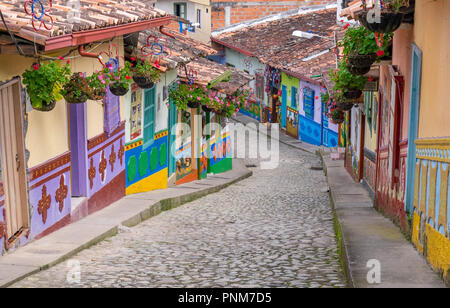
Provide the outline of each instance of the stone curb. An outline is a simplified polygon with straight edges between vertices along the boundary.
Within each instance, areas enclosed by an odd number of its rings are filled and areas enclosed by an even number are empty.
[[[335,194],[333,190],[329,186],[329,191],[330,201],[336,226],[334,227],[339,229],[339,231],[341,238],[340,248],[341,252],[341,257],[343,261],[344,269],[344,273],[348,287],[355,288],[355,286],[352,272],[350,268],[350,264],[348,250],[347,241],[345,240],[345,236],[341,228],[341,223],[337,214],[335,204]],[[319,155],[322,162],[323,168],[324,173],[327,178],[328,171],[324,159],[322,151],[319,151]],[[334,231],[337,232],[337,230]]]
[[[210,194],[215,193],[233,184],[252,176],[253,172],[247,169],[242,160],[233,160],[233,170],[220,174],[220,178],[213,176],[204,180],[196,181],[178,186],[178,188],[193,188],[188,186],[194,184],[212,182],[211,187],[203,188],[195,188],[196,190],[191,192],[157,200],[150,200],[135,198],[145,194],[127,196],[107,207],[72,224],[66,226],[41,239],[34,241],[12,253],[0,257],[0,272],[5,271],[7,278],[1,278],[5,275],[0,275],[0,288],[4,288],[38,272],[45,270],[72,257],[81,251],[117,234],[120,226],[133,227],[150,218],[156,216],[164,211],[170,210]],[[92,236],[88,235],[84,242],[76,243],[67,243],[55,242],[50,238],[55,236],[59,233],[64,233],[68,228],[82,231],[90,226],[89,220],[96,221],[95,227],[99,229],[94,231]],[[115,212],[124,211],[123,217],[112,223],[107,222]],[[139,207],[131,215],[127,216],[127,211],[133,211],[132,206]],[[45,255],[45,247],[51,247],[49,255]],[[130,207],[122,203],[127,201],[131,203]],[[58,253],[58,245],[63,246]],[[153,202],[148,205],[140,205],[149,202]],[[225,177],[231,174],[231,178]],[[220,183],[214,183],[218,179]],[[18,255],[20,260],[16,260]],[[40,252],[37,251],[42,248]]]

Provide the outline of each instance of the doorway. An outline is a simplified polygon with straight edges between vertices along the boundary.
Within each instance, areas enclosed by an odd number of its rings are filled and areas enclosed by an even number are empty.
[[[418,135],[419,110],[420,100],[421,71],[422,67],[422,53],[418,47],[413,43],[412,54],[412,70],[411,87],[410,110],[409,118],[408,147],[407,162],[406,179],[405,202],[406,211],[412,215],[413,207],[414,182],[415,176],[416,152],[416,148],[415,141]]]
[[[6,217],[6,226],[7,238],[10,244],[18,239],[22,233],[29,229],[29,218],[27,185],[25,159],[25,149],[23,131],[23,113],[21,95],[21,83],[19,77],[10,81],[0,85],[0,135],[1,171],[4,189],[4,194]]]

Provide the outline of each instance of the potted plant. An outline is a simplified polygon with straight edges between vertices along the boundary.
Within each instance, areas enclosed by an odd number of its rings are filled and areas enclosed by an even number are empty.
[[[58,100],[62,99],[60,92],[63,86],[69,79],[71,73],[69,64],[60,65],[53,61],[48,63],[36,64],[38,63],[33,64],[32,68],[25,71],[22,76],[23,77],[23,81],[30,99],[32,107],[36,110],[43,111],[51,111],[55,106]]]
[[[362,90],[363,90],[368,79],[367,77],[354,75],[349,72],[345,63],[345,61],[340,61],[338,69],[335,70],[331,69],[329,74],[330,78],[335,84],[333,90],[339,95],[341,95],[347,99],[355,99],[359,98],[362,94]]]
[[[106,93],[106,87],[109,83],[109,79],[104,75],[104,73],[96,71],[91,76],[87,77],[88,82],[90,90],[89,97],[90,100],[101,100],[105,97]]]
[[[72,74],[69,81],[66,83],[61,91],[61,93],[67,102],[76,104],[79,103],[83,103],[87,101],[89,97],[89,93],[91,92],[88,81],[85,77],[83,73],[77,73]]]
[[[340,110],[337,108],[332,108],[329,113],[328,116],[334,124],[340,124],[344,122],[344,111]]]
[[[380,57],[386,55],[389,45],[394,34],[389,33],[384,36],[381,46],[378,47],[376,35],[364,27],[350,27],[346,24],[346,32],[344,37],[338,44],[338,46],[343,47],[343,53],[345,57],[348,70],[352,73],[358,75],[363,75],[369,71],[371,66],[375,61],[379,61]]]
[[[362,25],[372,32],[381,33],[388,33],[393,32],[399,28],[403,20],[404,14],[399,10],[404,7],[405,0],[383,0],[383,6],[375,6],[371,11],[365,8],[362,12],[358,14],[358,18]],[[379,10],[379,21],[377,18],[376,10]]]
[[[169,90],[169,100],[174,103],[178,110],[186,111],[187,109],[187,97],[189,94],[189,89],[187,85],[186,84],[182,84],[178,81],[178,87]]]
[[[107,67],[103,71],[110,80],[109,86],[111,93],[117,96],[124,96],[129,90],[129,86],[132,82],[131,71],[131,62],[126,61],[124,66],[116,71],[109,70],[111,69]]]
[[[133,77],[132,77],[134,81],[140,88],[145,89],[152,88],[155,82],[159,81],[160,76],[160,72],[152,66],[150,62],[138,60],[137,64],[133,69]]]

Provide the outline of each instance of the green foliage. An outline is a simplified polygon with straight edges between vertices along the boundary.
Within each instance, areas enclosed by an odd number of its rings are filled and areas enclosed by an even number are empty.
[[[386,51],[388,48],[390,42],[393,37],[393,33],[384,34],[383,43],[382,47],[378,47],[376,40],[375,33],[374,33],[362,26],[357,27],[348,27],[345,34],[343,38],[338,44],[339,47],[343,47],[343,54],[346,55],[357,54],[366,55],[376,53],[380,50]]]
[[[137,64],[136,65],[133,69],[134,74],[139,77],[146,77],[149,81],[154,82],[158,82],[160,78],[160,71],[153,67],[150,62],[138,60]]]
[[[398,12],[401,7],[405,5],[407,1],[403,0],[384,0],[383,3],[384,7],[395,12]]]
[[[88,82],[91,89],[105,89],[107,85],[108,85],[110,81],[107,77],[103,72],[97,72],[99,71],[95,72],[91,75],[92,76],[87,77]]]
[[[85,102],[88,98],[91,91],[88,80],[84,77],[83,73],[74,73],[71,77],[69,81],[64,86],[61,92],[67,102],[72,103],[78,103]]]
[[[196,85],[192,85],[182,84],[178,81],[178,88],[169,90],[169,99],[176,105],[179,110],[187,110],[187,102],[197,102],[205,106],[209,100],[206,88]]]
[[[120,87],[128,88],[129,86],[133,81],[131,76],[132,74],[132,66],[130,62],[126,61],[125,60],[125,65],[121,68],[114,72],[107,67],[103,70],[104,75],[108,78],[109,78],[111,83],[114,83],[117,87],[122,86]]]
[[[363,90],[368,79],[367,77],[363,76],[357,76],[352,74],[348,71],[344,60],[339,62],[339,68],[335,70],[330,68],[329,76],[335,84],[333,89],[338,96],[342,92],[344,92],[351,89],[352,90],[356,89]]]
[[[27,92],[30,97],[31,103],[35,108],[41,108],[52,101],[57,101],[62,99],[60,92],[64,84],[68,82],[71,73],[69,64],[60,65],[53,61],[48,63],[38,64],[34,64],[32,68],[27,70],[22,74],[23,82],[26,86]]]

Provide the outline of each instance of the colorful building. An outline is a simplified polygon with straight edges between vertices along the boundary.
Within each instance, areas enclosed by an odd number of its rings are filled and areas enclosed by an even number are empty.
[[[450,132],[446,109],[446,89],[450,83],[448,74],[449,66],[447,59],[450,50],[448,40],[441,38],[450,37],[450,2],[442,0],[431,2],[415,0],[415,6],[404,18],[404,22],[394,34],[391,62],[382,62],[379,68],[378,78],[379,82],[378,93],[365,94],[365,128],[363,136],[365,140],[364,178],[375,195],[375,204],[377,208],[395,221],[408,234],[419,251],[424,254],[432,267],[440,273],[446,281],[450,282],[450,214],[448,152],[450,148],[449,136]],[[355,18],[360,8],[361,1],[354,1],[342,12],[346,17]],[[376,134],[377,141],[375,146],[373,133]],[[375,107],[378,100],[378,108]]]
[[[54,23],[52,29],[50,19],[46,17],[41,20],[49,30],[42,29],[35,31],[32,26],[32,17],[25,12],[22,1],[11,1],[8,5],[0,5],[6,24],[0,24],[1,39],[0,56],[0,66],[2,122],[2,182],[0,212],[0,241],[2,254],[35,239],[39,238],[71,222],[103,208],[125,195],[125,127],[124,100],[108,92],[102,102],[92,101],[79,104],[69,104],[64,101],[58,101],[52,111],[44,112],[33,110],[19,76],[35,62],[53,60],[63,64],[70,61],[71,71],[89,74],[104,67],[94,55],[101,53],[108,54],[112,45],[116,49],[113,56],[124,57],[124,35],[168,24],[171,18],[148,2],[134,1],[135,6],[127,6],[127,13],[123,12],[124,2],[118,1],[98,4],[96,8],[84,4],[70,11],[63,8],[66,1],[53,1],[53,9],[46,13],[53,16]],[[105,21],[102,25],[93,26],[99,18]],[[122,17],[114,21],[108,17],[112,14]],[[77,15],[83,15],[83,20],[76,19]],[[18,42],[17,47],[11,37]],[[35,20],[35,29],[39,26]]]
[[[332,8],[325,9],[319,6],[299,14],[298,12],[266,20],[262,19],[255,22],[242,24],[213,33],[212,41],[222,58],[217,61],[246,71],[256,78],[250,85],[253,91],[252,103],[248,109],[241,109],[241,113],[263,122],[278,122],[282,130],[291,136],[312,144],[333,147],[338,145],[338,126],[330,122],[324,113],[325,109],[320,97],[324,90],[318,78],[324,70],[335,66],[335,56],[330,50],[334,45],[334,35],[336,15],[336,9]],[[316,35],[310,38],[294,36],[294,31],[310,32]]]

